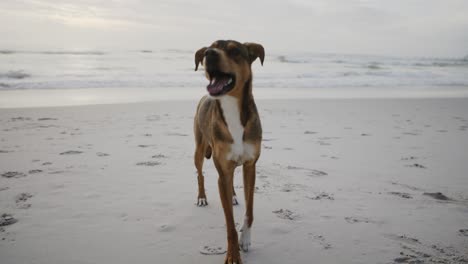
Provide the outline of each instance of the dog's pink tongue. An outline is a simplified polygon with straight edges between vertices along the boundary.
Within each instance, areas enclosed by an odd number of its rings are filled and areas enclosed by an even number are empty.
[[[229,79],[230,78],[226,78],[220,77],[219,78],[215,78],[211,80],[207,87],[208,92],[211,94],[217,94],[221,92],[223,88],[227,83]]]

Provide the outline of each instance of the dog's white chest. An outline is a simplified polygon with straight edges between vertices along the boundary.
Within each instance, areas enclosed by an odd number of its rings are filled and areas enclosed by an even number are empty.
[[[254,148],[251,144],[243,142],[244,127],[242,126],[240,118],[240,111],[238,106],[238,102],[236,98],[231,96],[226,95],[219,98],[220,102],[223,112],[224,117],[227,124],[228,129],[233,139],[233,144],[231,144],[231,149],[228,153],[226,159],[234,161],[239,165],[245,162],[254,158]]]

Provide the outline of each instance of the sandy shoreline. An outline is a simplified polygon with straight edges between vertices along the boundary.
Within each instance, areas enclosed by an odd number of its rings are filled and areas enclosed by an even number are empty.
[[[195,101],[206,94],[206,90],[199,87],[161,87],[157,88],[108,88],[54,89],[22,89],[0,90],[0,109],[9,108],[24,108],[70,106],[112,104],[139,103],[173,101]],[[382,87],[378,89],[370,87],[298,88],[256,88],[254,93],[257,100],[292,100],[307,99],[311,100],[320,99],[386,99],[390,98],[395,99],[468,98],[468,89],[464,87],[426,87],[422,88],[414,87],[410,87]]]
[[[468,263],[468,231],[468,99],[440,99],[257,100],[264,130],[262,154],[259,162],[251,252],[243,255],[244,263],[414,263]],[[223,255],[206,255],[199,253],[206,247],[225,247],[225,232],[223,215],[217,191],[215,170],[211,160],[205,163],[207,195],[210,205],[206,208],[196,208],[196,175],[192,159],[193,149],[192,122],[196,100],[42,108],[0,109],[0,214],[9,214],[19,222],[0,227],[0,256],[3,263],[222,263]],[[244,205],[243,200],[235,209],[236,222],[241,223]],[[243,192],[238,169],[235,184],[239,194]]]

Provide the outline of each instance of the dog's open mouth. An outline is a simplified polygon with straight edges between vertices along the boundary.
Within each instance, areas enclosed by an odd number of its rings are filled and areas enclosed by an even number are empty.
[[[225,73],[217,71],[212,71],[214,72],[208,72],[208,77],[209,75],[210,82],[207,86],[208,93],[212,96],[218,96],[226,93],[230,91],[235,85],[235,76],[232,74]]]

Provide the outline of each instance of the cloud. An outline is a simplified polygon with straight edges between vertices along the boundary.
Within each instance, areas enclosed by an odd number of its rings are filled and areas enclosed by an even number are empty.
[[[11,27],[0,27],[0,34],[9,36],[0,40],[0,48],[14,48],[18,46],[48,46],[122,48],[140,48],[144,47],[167,48],[192,48],[207,44],[218,38],[227,38],[261,42],[271,50],[352,53],[374,53],[399,55],[448,56],[460,56],[468,53],[465,43],[468,38],[468,1],[460,0],[398,0],[388,1],[366,0],[285,0],[264,0],[250,1],[244,0],[224,2],[211,0],[201,2],[192,0],[39,0],[1,0],[0,5],[0,22]]]

